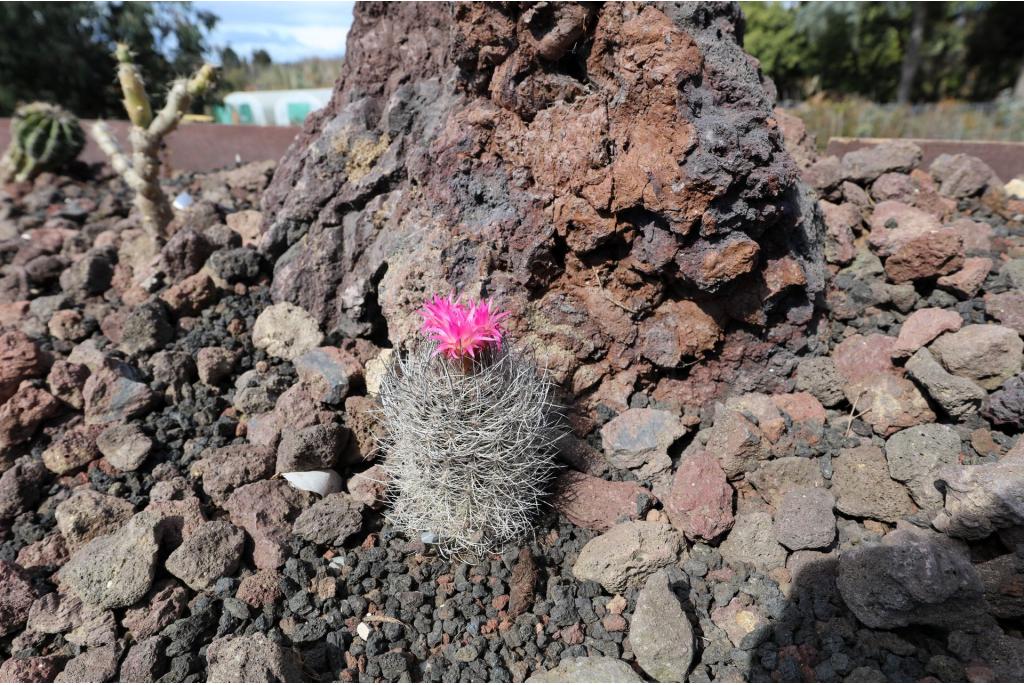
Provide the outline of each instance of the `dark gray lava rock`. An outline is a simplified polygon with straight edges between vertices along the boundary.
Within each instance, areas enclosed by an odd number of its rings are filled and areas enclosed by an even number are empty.
[[[648,675],[660,682],[683,682],[688,675],[694,654],[693,633],[690,622],[664,571],[659,571],[648,578],[637,599],[629,631],[630,644],[640,666]]]
[[[838,573],[838,586],[843,599],[860,621],[873,628],[887,629],[917,624],[954,628],[982,625],[989,623],[982,582],[965,549],[940,535],[910,528],[901,528],[884,537],[880,544],[867,545],[844,551],[840,557]]]

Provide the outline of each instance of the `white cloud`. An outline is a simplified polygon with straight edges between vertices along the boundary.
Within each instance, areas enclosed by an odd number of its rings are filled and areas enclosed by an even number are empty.
[[[201,9],[210,11],[219,16],[220,20],[211,37],[215,48],[230,46],[240,55],[247,56],[257,49],[266,49],[275,62],[286,62],[311,57],[338,57],[344,53],[345,38],[352,21],[353,2],[228,2],[221,0],[196,2]]]

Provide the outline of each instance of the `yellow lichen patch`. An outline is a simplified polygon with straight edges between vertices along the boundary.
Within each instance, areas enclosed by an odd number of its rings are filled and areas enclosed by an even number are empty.
[[[375,141],[362,138],[357,140],[349,146],[345,170],[350,181],[357,181],[368,174],[377,160],[389,146],[391,141],[386,133]]]

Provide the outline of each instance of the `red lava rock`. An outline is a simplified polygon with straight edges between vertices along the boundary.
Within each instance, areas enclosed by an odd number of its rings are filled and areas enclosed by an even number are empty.
[[[622,632],[627,629],[628,625],[624,617],[616,614],[608,614],[602,620],[602,625],[604,629],[610,632]]]
[[[21,628],[28,619],[30,609],[36,598],[36,593],[29,579],[20,566],[11,562],[0,560],[0,636],[6,635]]]
[[[280,587],[281,574],[274,569],[258,569],[253,573],[242,578],[235,596],[253,608],[261,608],[268,604],[272,604],[283,596],[283,592]]]
[[[965,217],[961,217],[949,223],[946,227],[955,231],[961,238],[965,253],[969,255],[988,253],[992,248],[993,229],[991,225],[985,222],[975,221]]]
[[[5,327],[13,327],[17,325],[29,311],[29,302],[25,300],[0,304],[0,328]]]
[[[109,423],[137,418],[147,413],[155,403],[157,397],[146,384],[135,380],[134,370],[122,363],[111,360],[105,360],[102,366],[94,370],[85,383],[83,390],[87,423]]]
[[[130,631],[135,641],[140,641],[158,633],[188,612],[188,591],[174,580],[166,579],[155,584],[144,601],[137,607],[127,609],[121,622],[125,629]]]
[[[963,268],[956,272],[939,278],[936,283],[941,287],[946,288],[966,298],[972,298],[980,291],[981,287],[991,270],[993,265],[992,259],[985,257],[969,257],[964,260]]]
[[[902,376],[890,374],[877,374],[866,377],[862,381],[843,387],[847,398],[864,421],[868,422],[879,435],[886,437],[904,428],[934,421],[935,415],[915,384]]]
[[[535,590],[538,576],[536,564],[528,548],[523,546],[520,550],[516,563],[513,565],[510,582],[510,598],[508,610],[508,619],[513,619],[527,611],[534,602]]]
[[[579,624],[574,624],[574,625],[561,629],[561,640],[564,644],[573,645],[582,644],[585,636],[583,631]]]
[[[618,482],[608,481],[572,470],[566,470],[556,480],[553,506],[574,524],[585,529],[603,532],[611,528],[615,523],[627,520],[636,520],[642,517],[653,501],[651,492],[634,482]]]
[[[246,530],[254,542],[253,559],[257,568],[277,568],[284,563],[287,552],[287,544],[291,536],[293,523],[300,514],[311,506],[315,499],[310,493],[296,490],[283,480],[264,480],[240,487],[233,491],[223,506],[228,513],[232,523]]]
[[[35,572],[46,569],[55,569],[63,565],[69,559],[69,553],[63,537],[59,532],[52,534],[41,540],[26,546],[21,549],[16,560],[18,564],[28,572]]]
[[[63,475],[82,467],[102,456],[96,444],[96,438],[102,430],[101,426],[78,425],[65,431],[43,452],[42,458],[45,465],[50,471],[59,475]]]
[[[215,504],[222,505],[233,491],[244,485],[273,476],[276,457],[276,451],[265,446],[246,444],[240,444],[205,450],[199,459],[190,466],[190,475],[201,478],[203,489]]]
[[[19,683],[53,683],[69,657],[61,655],[53,655],[51,656],[14,656],[0,664],[0,682]]]
[[[664,506],[672,524],[692,540],[713,540],[733,526],[733,490],[716,458],[701,450],[684,457],[677,469],[669,494],[665,497]]]
[[[10,331],[0,335],[0,403],[6,402],[17,390],[22,381],[44,375],[49,365],[47,357],[32,339],[20,331]]]
[[[856,249],[854,245],[855,232],[861,228],[863,222],[860,211],[853,203],[845,203],[838,205],[822,200],[819,204],[823,214],[828,234],[825,246],[825,253],[827,261],[834,264],[845,265],[850,263],[856,255]]]
[[[1010,290],[1002,293],[986,293],[984,297],[985,309],[987,314],[1005,326],[1013,329],[1024,336],[1024,292],[1017,290]]]
[[[159,295],[176,316],[194,316],[216,301],[218,296],[218,290],[212,278],[205,271],[192,275],[174,284]]]
[[[46,381],[53,395],[76,409],[82,409],[84,405],[84,400],[82,392],[85,383],[90,373],[86,366],[63,360],[57,360],[52,367]]]
[[[43,421],[57,415],[61,408],[60,402],[48,392],[32,387],[20,389],[12,398],[0,406],[0,449],[29,440]]]
[[[898,338],[892,348],[892,356],[898,358],[910,356],[919,349],[929,343],[943,333],[960,329],[963,324],[963,320],[960,314],[954,310],[949,310],[938,308],[924,308],[913,312],[902,324]]]
[[[904,203],[892,201],[883,201],[876,205],[870,218],[870,228],[869,243],[880,256],[888,256],[914,238],[940,230],[941,224],[935,216]]]
[[[767,451],[762,443],[763,437],[759,429],[739,412],[726,409],[717,413],[706,444],[706,451],[716,457],[728,478],[734,478],[757,467],[757,462],[767,456]]]
[[[772,395],[772,399],[781,411],[788,415],[793,423],[818,422],[823,424],[826,420],[826,412],[824,407],[818,399],[808,392],[789,393]]]
[[[364,371],[362,365],[350,352],[334,347],[319,347],[304,353],[292,361],[300,380],[306,384],[315,398],[326,404],[341,404],[351,389],[361,386],[364,378]]]
[[[865,336],[857,334],[849,337],[837,345],[831,355],[839,373],[850,383],[857,383],[874,374],[892,374],[897,373],[891,361],[892,351],[896,343],[895,338],[878,334],[872,334]]]
[[[949,274],[961,268],[964,264],[963,247],[959,233],[949,229],[940,229],[916,236],[906,241],[893,251],[885,263],[885,273],[891,282],[902,283]]]
[[[357,501],[370,508],[381,509],[386,503],[386,494],[388,486],[388,476],[382,467],[377,464],[363,471],[355,474],[346,482],[346,491]]]
[[[687,301],[667,302],[657,309],[652,317],[641,326],[640,337],[641,354],[659,366],[670,368],[678,366],[684,358],[697,356],[713,349],[722,337],[722,331],[714,316],[695,302]]]
[[[164,550],[172,550],[178,547],[185,538],[193,534],[206,519],[203,513],[200,500],[195,497],[187,497],[183,499],[163,500],[153,500],[147,506],[145,511],[157,514],[161,520],[157,527],[157,534]]]

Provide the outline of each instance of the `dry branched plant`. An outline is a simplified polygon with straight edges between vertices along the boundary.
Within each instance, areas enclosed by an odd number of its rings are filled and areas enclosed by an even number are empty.
[[[127,46],[119,44],[115,53],[118,63],[118,77],[124,96],[124,105],[132,125],[130,133],[131,155],[126,154],[105,122],[96,122],[91,129],[92,136],[100,148],[107,156],[113,169],[121,176],[135,195],[134,203],[141,216],[143,228],[158,240],[165,237],[165,230],[173,217],[172,207],[159,183],[160,164],[159,153],[161,142],[176,127],[189,108],[193,98],[202,95],[213,85],[216,71],[212,65],[205,64],[189,79],[179,79],[172,85],[163,108],[154,116],[142,78]]]
[[[492,346],[474,359],[463,357],[454,359],[433,354],[431,345],[421,343],[405,355],[395,354],[381,379],[380,398],[386,432],[381,443],[386,456],[384,467],[390,478],[390,517],[397,526],[418,534],[434,534],[442,553],[454,556],[476,557],[522,541],[530,533],[555,465],[556,443],[561,436],[560,415],[552,399],[553,385],[527,357],[511,349],[507,343]]]

